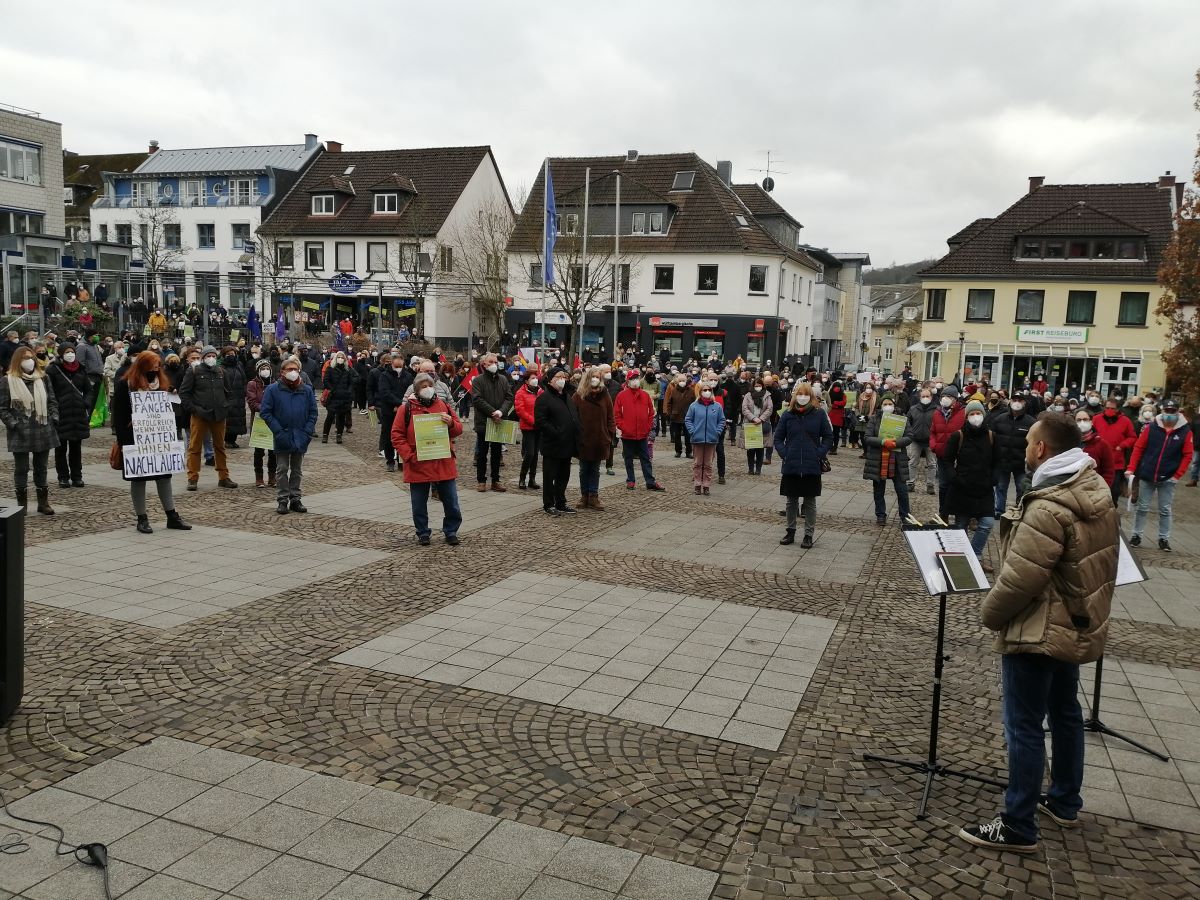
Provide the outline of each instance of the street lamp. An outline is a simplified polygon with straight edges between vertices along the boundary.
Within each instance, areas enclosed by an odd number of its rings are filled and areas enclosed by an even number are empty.
[[[860,347],[861,356],[860,359],[860,371],[865,368],[865,358],[868,347],[866,340],[866,334],[864,331],[861,338]]]
[[[635,356],[639,356],[641,353],[641,346],[640,335],[641,331],[640,316],[641,304],[635,304]]]
[[[960,356],[958,370],[958,384],[960,389],[965,388],[965,330],[959,330]]]

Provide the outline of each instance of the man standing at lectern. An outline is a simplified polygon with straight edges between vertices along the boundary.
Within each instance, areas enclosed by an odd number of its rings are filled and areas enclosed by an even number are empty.
[[[1095,470],[1091,457],[1081,449],[1078,429],[1068,415],[1044,412],[1028,432],[1026,462],[1031,474],[1027,493],[1000,520],[1001,568],[982,606],[982,624],[997,633],[994,646],[1002,655],[1003,721],[1009,760],[1004,812],[990,822],[960,829],[959,836],[978,846],[1025,853],[1037,851],[1039,812],[1064,828],[1077,827],[1084,767],[1084,728],[1078,693],[1079,664],[1097,660],[1103,653],[1118,564],[1119,517],[1104,479]],[[1048,716],[1052,741],[1051,781],[1047,793],[1041,792],[1045,761],[1043,722]]]

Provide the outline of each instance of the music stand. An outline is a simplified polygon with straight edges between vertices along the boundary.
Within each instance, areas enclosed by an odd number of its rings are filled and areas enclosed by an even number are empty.
[[[948,658],[944,653],[944,644],[947,598],[948,593],[966,593],[979,592],[987,589],[987,579],[964,532],[960,530],[905,531],[905,537],[931,594],[938,594],[939,606],[929,738],[926,759],[919,760],[865,753],[863,759],[911,769],[926,774],[925,784],[917,809],[917,818],[924,820],[935,777],[949,776],[992,786],[1002,790],[1007,786],[1005,782],[948,767],[938,760],[939,721],[944,661]],[[937,553],[953,551],[965,554],[976,577],[975,586],[950,591],[951,584]]]
[[[1152,749],[1136,740],[1109,727],[1100,718],[1100,703],[1103,667],[1103,655],[1096,662],[1091,704],[1088,717],[1083,724],[1085,730],[1119,739],[1146,753],[1155,757],[1162,761],[1169,761],[1169,756]],[[1122,533],[1119,537],[1119,546],[1118,569],[1115,581],[1116,586],[1140,583],[1148,580],[1149,576],[1129,550]]]

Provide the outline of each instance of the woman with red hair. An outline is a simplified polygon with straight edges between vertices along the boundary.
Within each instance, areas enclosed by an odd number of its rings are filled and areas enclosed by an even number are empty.
[[[134,445],[131,393],[141,391],[171,391],[171,384],[159,353],[147,350],[138,354],[122,378],[118,378],[111,406],[112,418],[118,446]],[[137,517],[137,530],[144,534],[152,534],[153,530],[149,522],[146,498],[146,481],[154,481],[160,502],[166,515],[168,529],[190,530],[192,526],[185,524],[175,509],[171,474],[153,476],[123,477],[130,485],[132,503]]]

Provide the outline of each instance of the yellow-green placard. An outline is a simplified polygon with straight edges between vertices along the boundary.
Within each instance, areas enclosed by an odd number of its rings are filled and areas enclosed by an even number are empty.
[[[764,445],[764,439],[762,423],[752,423],[744,427],[743,433],[744,441],[744,446],[746,450],[757,449],[763,449]]]
[[[148,324],[146,324],[143,329],[143,335],[148,336],[152,334],[151,326]]]
[[[903,434],[906,423],[906,417],[894,414],[882,414],[878,437],[882,440],[898,440]]]
[[[485,441],[506,444],[516,444],[517,421],[509,419],[496,420],[489,418],[485,432]]]
[[[857,402],[858,396],[858,391],[845,391],[844,394],[847,408],[853,409]]]
[[[240,332],[237,328],[230,331],[230,343],[236,344],[236,343],[239,338]]]
[[[368,410],[368,419],[369,425],[373,428],[379,428],[379,422],[378,415],[376,410]]]
[[[448,425],[442,420],[441,415],[430,414],[412,416],[416,454],[418,461],[424,461],[450,458],[451,454]]]
[[[194,339],[194,328],[189,325],[184,325],[182,328],[182,334],[184,339],[190,341]]]
[[[271,451],[275,450],[274,436],[264,419],[259,415],[255,415],[252,425],[249,446],[252,449],[262,449]]]

